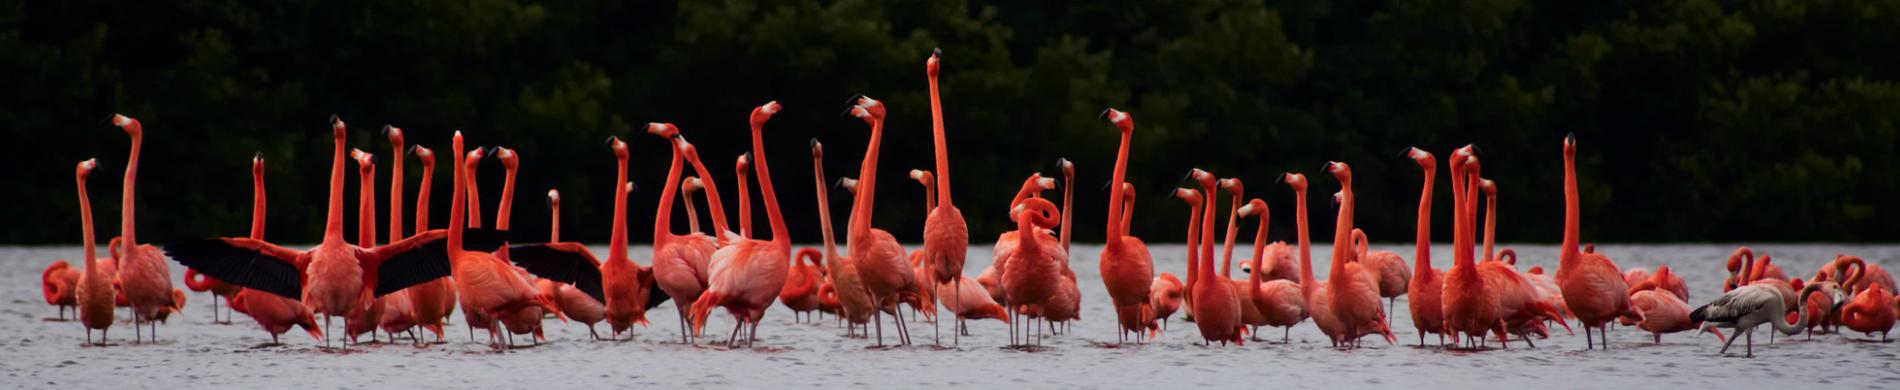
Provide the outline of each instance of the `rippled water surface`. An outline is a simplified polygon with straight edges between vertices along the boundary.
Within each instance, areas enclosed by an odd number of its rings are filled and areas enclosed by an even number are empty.
[[[1099,246],[1078,246],[1073,265],[1082,284],[1084,319],[1068,334],[1047,339],[1046,348],[1032,352],[1005,348],[1008,328],[998,321],[971,322],[972,335],[954,349],[930,349],[930,324],[912,323],[917,348],[869,349],[870,340],[850,338],[828,318],[818,324],[794,324],[789,311],[775,306],[760,329],[759,349],[725,350],[708,337],[699,346],[679,345],[673,305],[667,304],[648,315],[654,322],[630,342],[592,342],[582,324],[547,323],[549,344],[494,354],[484,343],[470,342],[459,315],[452,317],[448,343],[416,348],[405,343],[352,347],[348,354],[319,350],[308,336],[295,331],[284,336],[287,347],[255,347],[270,339],[241,314],[233,325],[211,324],[209,295],[193,292],[186,312],[158,328],[162,343],[132,345],[129,321],[112,328],[114,347],[85,347],[79,323],[51,321],[57,312],[40,298],[38,275],[54,258],[79,259],[79,248],[0,248],[0,373],[9,387],[134,388],[238,387],[383,388],[403,386],[444,387],[483,384],[511,387],[696,386],[727,387],[763,385],[806,387],[978,386],[1124,388],[1140,385],[1290,388],[1406,387],[1411,388],[1605,388],[1658,384],[1698,388],[1755,388],[1811,382],[1826,388],[1900,388],[1900,344],[1867,342],[1862,335],[1779,338],[1771,345],[1759,329],[1754,359],[1717,355],[1718,341],[1710,335],[1667,334],[1657,346],[1646,333],[1621,326],[1612,331],[1610,351],[1584,351],[1583,337],[1559,334],[1531,349],[1515,343],[1508,349],[1472,353],[1418,347],[1403,297],[1392,325],[1401,345],[1390,345],[1368,338],[1364,350],[1333,351],[1310,321],[1292,329],[1292,344],[1258,342],[1239,347],[1201,347],[1194,327],[1175,316],[1169,332],[1149,344],[1116,346],[1112,311],[1096,270]],[[1701,305],[1719,294],[1723,260],[1734,244],[1647,245],[1604,244],[1599,250],[1627,268],[1669,264],[1691,285],[1691,305]],[[1837,252],[1859,254],[1890,269],[1900,266],[1900,245],[1801,244],[1755,246],[1794,276],[1806,276]],[[1157,271],[1184,272],[1184,248],[1178,245],[1154,245]],[[1525,264],[1555,268],[1554,245],[1516,245]],[[964,273],[975,276],[990,260],[988,247],[974,247]],[[707,335],[730,329],[730,318],[717,313],[707,326]],[[1450,266],[1449,246],[1440,244],[1434,256],[1440,269]],[[1318,245],[1315,262],[1323,279],[1329,248]],[[1375,247],[1411,256],[1410,244],[1387,244]]]

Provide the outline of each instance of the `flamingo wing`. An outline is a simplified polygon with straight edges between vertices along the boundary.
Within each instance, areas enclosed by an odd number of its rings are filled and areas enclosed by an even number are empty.
[[[647,283],[649,288],[648,299],[644,309],[650,310],[657,307],[671,299],[671,297],[657,284],[648,279]]]
[[[1715,300],[1694,310],[1690,314],[1690,320],[1700,322],[1735,322],[1750,314],[1767,309],[1772,305],[1777,305],[1780,301],[1779,294],[1770,287],[1762,285],[1748,285],[1731,291],[1719,297]]]
[[[365,250],[367,254],[365,267],[376,269],[374,296],[379,297],[419,284],[449,276],[451,272],[448,255],[445,229],[434,229],[387,245]],[[463,250],[490,252],[497,250],[507,242],[507,231],[493,229],[467,228],[464,235]]]
[[[302,274],[299,268],[301,253],[262,241],[245,238],[215,238],[171,243],[164,246],[165,254],[187,268],[220,280],[292,299],[300,299],[302,286]]]
[[[599,262],[591,252],[578,243],[561,242],[510,246],[509,251],[511,261],[537,276],[554,281],[571,284],[584,293],[599,302],[606,302]]]

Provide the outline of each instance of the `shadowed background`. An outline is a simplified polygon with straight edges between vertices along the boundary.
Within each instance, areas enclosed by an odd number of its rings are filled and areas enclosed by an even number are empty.
[[[922,188],[905,178],[911,168],[933,169],[924,60],[933,48],[943,48],[943,95],[956,200],[979,243],[1005,229],[1005,202],[1030,171],[1059,176],[1057,156],[1077,162],[1077,240],[1099,241],[1117,133],[1096,115],[1110,105],[1131,112],[1137,123],[1128,176],[1140,192],[1133,230],[1150,241],[1182,240],[1186,208],[1164,196],[1191,166],[1245,180],[1249,194],[1272,204],[1275,240],[1292,237],[1292,194],[1273,179],[1289,169],[1310,175],[1313,229],[1331,229],[1328,195],[1339,187],[1318,169],[1327,160],[1347,161],[1354,168],[1360,224],[1378,241],[1410,241],[1421,177],[1399,150],[1415,145],[1441,155],[1435,229],[1450,234],[1444,156],[1452,147],[1475,142],[1483,148],[1484,174],[1500,182],[1500,241],[1555,241],[1562,227],[1559,143],[1566,131],[1578,133],[1586,241],[1888,241],[1900,239],[1898,156],[1900,2],[1815,0],[1805,2],[1505,0],[1369,1],[768,1],[654,2],[587,1],[229,1],[135,2],[2,0],[0,18],[0,132],[14,168],[0,191],[0,243],[71,243],[79,236],[71,166],[86,157],[101,159],[91,183],[101,238],[113,236],[128,137],[104,120],[115,111],[143,120],[146,131],[138,200],[142,241],[243,235],[249,225],[249,156],[262,151],[268,163],[271,241],[312,243],[320,237],[330,146],[328,114],[351,123],[350,145],[378,154],[380,201],[386,203],[391,146],[377,131],[384,123],[403,127],[409,141],[438,151],[432,219],[439,228],[448,218],[448,132],[463,129],[472,145],[506,145],[522,155],[513,225],[522,242],[546,237],[545,190],[562,190],[566,240],[605,241],[615,160],[603,139],[619,135],[633,147],[630,227],[637,242],[649,233],[668,153],[662,140],[639,131],[647,121],[674,122],[699,148],[734,213],[733,158],[748,150],[745,114],[770,99],[786,107],[764,130],[773,177],[796,241],[819,240],[806,139],[825,141],[830,178],[856,176],[868,127],[839,113],[855,92],[883,99],[889,106],[875,225],[916,242],[923,222]],[[503,170],[491,162],[480,171],[487,217],[493,217]],[[411,213],[421,165],[409,157],[404,212]],[[841,230],[849,197],[833,190],[833,211]],[[764,207],[754,205],[758,230],[766,230]],[[347,201],[354,203],[357,183],[351,169]]]

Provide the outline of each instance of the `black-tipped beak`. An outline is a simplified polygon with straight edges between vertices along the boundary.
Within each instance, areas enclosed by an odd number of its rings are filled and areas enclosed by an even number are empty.
[[[1167,191],[1168,195],[1167,195],[1169,199],[1176,199],[1179,192],[1180,191]]]
[[[332,114],[329,118],[329,122],[333,125],[341,121],[339,116],[335,114]]]
[[[854,94],[847,100],[846,104],[854,106],[858,104],[859,100],[865,96],[862,94]]]
[[[809,143],[810,147],[815,148],[813,149],[819,148],[823,147],[822,146],[821,142],[815,138],[810,138]]]
[[[839,117],[844,117],[851,116],[851,113],[853,108],[857,108],[857,106],[853,105],[851,106],[846,108],[840,113]]]
[[[942,55],[942,51],[941,48],[933,48],[933,52],[932,56],[935,57],[939,57],[939,59]]]
[[[1575,137],[1576,139],[1574,132],[1568,132],[1566,135],[1565,142],[1570,143],[1575,143]]]
[[[1472,156],[1481,156],[1483,153],[1481,147],[1474,144],[1471,145],[1472,151]]]
[[[411,155],[417,154],[421,148],[421,145],[411,145],[406,152]]]
[[[844,184],[845,180],[844,178],[840,178],[834,182],[833,188],[842,188]]]
[[[254,159],[258,160],[262,160],[263,159],[263,155],[261,151],[256,151],[258,152],[254,152]]]
[[[627,190],[631,193],[639,191],[639,187],[636,182],[629,181]]]
[[[386,123],[386,125],[382,127],[381,132],[382,135],[387,136],[393,127],[392,125],[387,125]]]
[[[611,136],[604,141],[607,145],[612,145],[619,141],[618,140],[617,136]]]
[[[1106,121],[1108,120],[1109,116],[1112,111],[1112,109],[1106,109],[1100,114],[1099,119]]]
[[[1400,157],[1410,157],[1413,150],[1418,149],[1415,147],[1408,147],[1400,151]]]
[[[1284,183],[1287,177],[1287,173],[1283,173],[1276,177],[1275,183],[1277,184],[1282,183]]]
[[[1101,189],[1105,191],[1110,189],[1110,185],[1111,186],[1113,182],[1105,182],[1101,187]]]

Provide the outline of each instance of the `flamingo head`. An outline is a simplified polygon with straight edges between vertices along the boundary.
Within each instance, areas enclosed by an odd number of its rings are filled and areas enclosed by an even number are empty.
[[[1069,160],[1065,158],[1059,158],[1057,162],[1058,166],[1062,170],[1064,177],[1074,178],[1074,164]]]
[[[912,169],[909,173],[909,177],[923,185],[929,185],[934,183],[934,176],[930,171],[917,169]]]
[[[935,48],[931,55],[926,61],[926,67],[928,76],[934,80],[939,75],[940,67],[940,58],[942,52],[940,48]]]
[[[1254,198],[1237,210],[1237,214],[1241,217],[1254,217],[1264,215],[1268,212],[1268,206],[1262,199]]]
[[[815,159],[823,159],[823,148],[822,143],[815,138],[812,138],[809,143],[811,150],[812,157]]]
[[[1576,150],[1576,138],[1574,133],[1568,133],[1563,142],[1563,153],[1566,158],[1574,158]]]
[[[1480,178],[1479,183],[1480,188],[1486,196],[1496,196],[1496,186],[1494,180],[1488,179]]]
[[[332,114],[329,119],[329,122],[333,130],[333,135],[337,140],[345,139],[347,135],[347,125],[339,116]]]
[[[559,207],[560,203],[560,195],[558,189],[550,189],[547,193],[547,204],[550,209],[555,209]]]
[[[401,128],[390,125],[385,125],[382,130],[382,132],[393,145],[402,145],[404,142],[404,136]]]
[[[1194,168],[1186,175],[1186,179],[1190,179],[1199,184],[1205,191],[1210,192],[1214,190],[1217,186],[1217,179],[1209,172],[1198,168]]]
[[[1435,169],[1435,156],[1429,152],[1415,147],[1408,147],[1402,154],[1409,158],[1413,159],[1417,164],[1426,169]]]
[[[1535,275],[1544,275],[1544,269],[1540,266],[1532,266],[1527,272],[1528,274]]]
[[[514,150],[504,147],[494,147],[496,157],[501,163],[505,169],[514,170],[518,168],[518,156]]]
[[[1278,181],[1285,183],[1295,191],[1305,191],[1307,187],[1307,182],[1305,176],[1298,173],[1288,172],[1282,174],[1278,179]]]
[[[623,187],[623,191],[628,194],[633,194],[631,193],[637,192],[638,186],[634,183],[630,181],[627,185]]]
[[[121,114],[114,114],[111,118],[111,123],[115,126],[120,127],[130,135],[134,136],[138,136],[142,134],[142,125],[138,120]],[[332,120],[340,123],[333,115]]]
[[[352,149],[350,153],[351,158],[356,162],[361,170],[367,171],[374,166],[374,159],[373,154],[357,149]]]
[[[844,177],[838,181],[837,185],[854,194],[855,194],[857,190],[858,180],[850,177]]]
[[[775,101],[770,101],[754,109],[750,115],[750,123],[755,128],[761,128],[771,117],[782,109],[781,105]]]
[[[415,145],[410,148],[411,153],[418,157],[418,159],[426,165],[433,165],[434,159],[433,151],[426,147],[419,145]]]
[[[1043,177],[1038,173],[1032,173],[1031,177],[1036,187],[1044,191],[1056,189],[1056,180],[1053,178]]]
[[[88,179],[92,171],[96,168],[97,164],[96,158],[93,158],[82,161],[77,164],[75,173],[76,175],[76,179],[82,181]]]
[[[1124,202],[1135,197],[1136,190],[1132,183],[1123,182],[1122,187],[1124,194]]]
[[[610,137],[607,142],[615,155],[616,159],[624,161],[629,158],[629,151],[626,143],[616,137]],[[648,129],[652,129],[651,124]]]
[[[1244,184],[1239,178],[1225,178],[1218,181],[1218,185],[1221,190],[1236,194],[1244,193]]]
[[[1108,108],[1101,114],[1100,118],[1109,122],[1115,125],[1124,133],[1129,133],[1133,131],[1134,125],[1131,114],[1112,108]]]
[[[862,95],[856,95],[847,102],[852,105],[847,113],[863,120],[868,124],[873,124],[884,119],[886,114],[885,107],[881,102],[868,96]]]
[[[1472,155],[1463,161],[1464,169],[1471,173],[1472,176],[1478,176],[1481,168],[1480,158],[1476,155]]]
[[[252,170],[254,176],[262,176],[265,171],[264,159],[261,152],[254,153]]]
[[[669,139],[677,138],[679,134],[677,127],[670,123],[650,122],[646,127],[646,131],[650,134]]]
[[[1349,183],[1352,177],[1350,168],[1346,163],[1334,161],[1329,161],[1324,165],[1322,170],[1327,173],[1331,174],[1342,183]]]
[[[479,147],[475,149],[467,151],[465,155],[465,169],[473,169],[478,166],[479,161],[484,155],[484,150]]]
[[[1174,198],[1181,199],[1192,207],[1199,207],[1202,202],[1201,194],[1199,191],[1189,188],[1178,188],[1169,195]]]
[[[745,177],[750,167],[750,161],[749,152],[737,157],[735,161],[735,170],[738,176]]]
[[[687,194],[691,194],[698,191],[703,188],[703,182],[698,177],[694,176],[682,180],[681,190]]]

